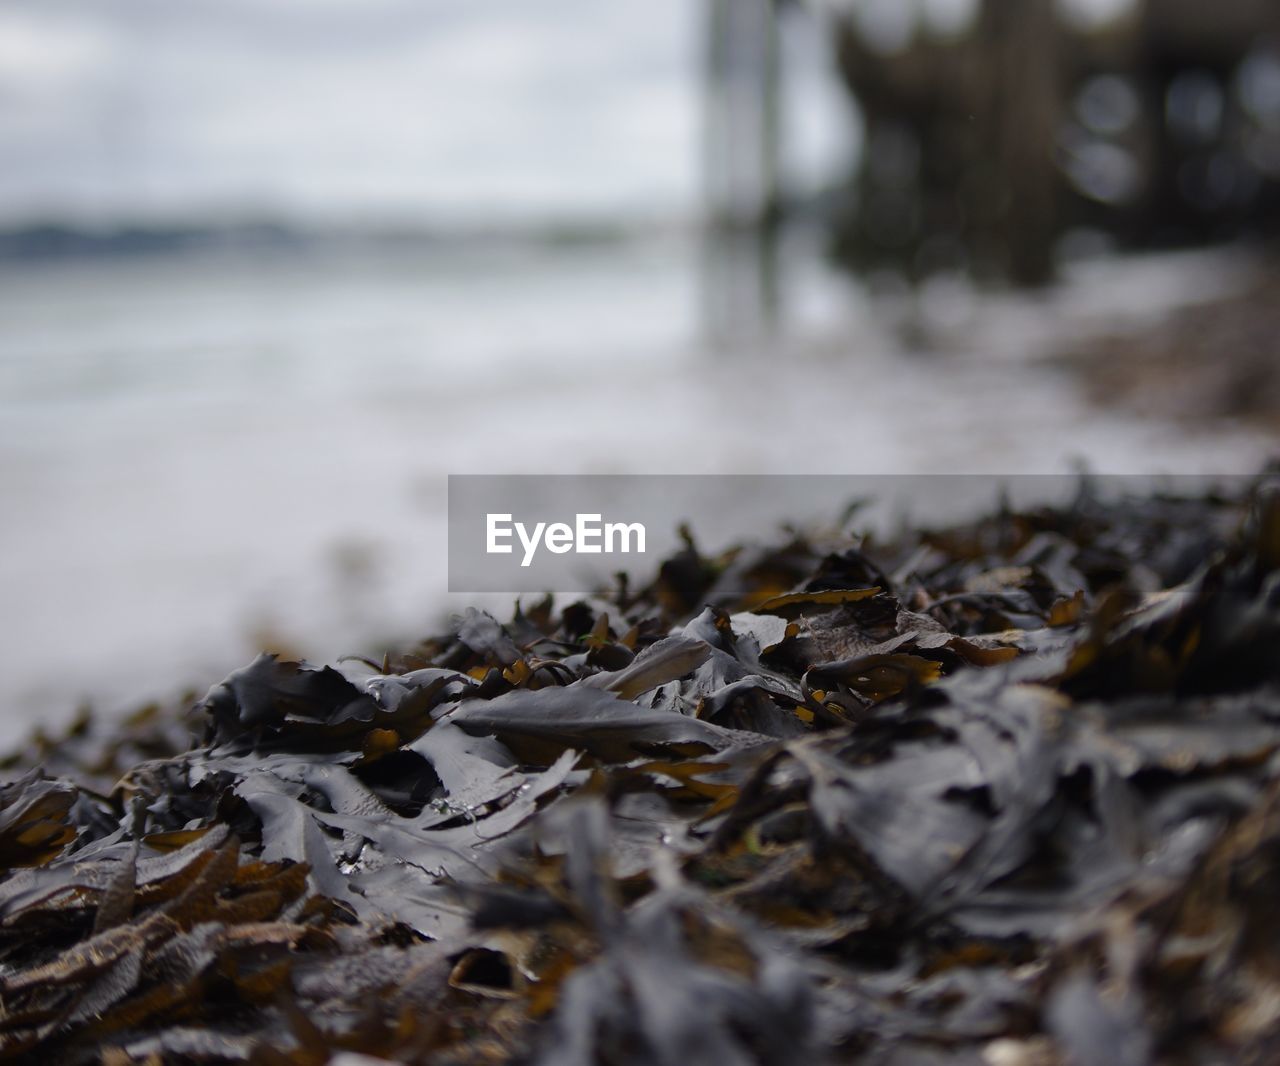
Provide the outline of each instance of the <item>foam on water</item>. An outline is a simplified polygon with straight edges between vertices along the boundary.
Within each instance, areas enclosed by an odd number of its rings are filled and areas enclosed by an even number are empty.
[[[1155,260],[1086,272],[1050,298],[978,298],[962,286],[941,294],[941,336],[927,353],[903,351],[865,290],[813,302],[820,310],[753,355],[713,354],[697,345],[695,256],[679,241],[541,255],[371,254],[359,259],[158,259],[25,269],[0,284],[0,603],[0,737],[14,741],[34,725],[64,721],[79,698],[115,709],[190,682],[205,685],[249,657],[263,632],[319,661],[422,633],[445,614],[445,476],[462,472],[829,473],[1064,472],[1077,462],[1111,472],[1248,472],[1262,461],[1272,442],[1233,426],[1199,432],[1088,409],[1068,382],[1026,358],[1109,310],[1107,319],[1183,299],[1188,275],[1204,276],[1206,260]]]

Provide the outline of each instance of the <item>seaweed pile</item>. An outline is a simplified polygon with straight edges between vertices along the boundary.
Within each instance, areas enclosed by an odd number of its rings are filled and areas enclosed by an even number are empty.
[[[0,1058],[63,1062],[509,1062],[655,1064],[832,1062],[1021,1064],[1274,1062],[1280,1046],[1280,495],[1263,479],[1241,494],[1102,500],[1086,483],[1071,506],[998,512],[965,527],[904,535],[889,542],[814,534],[707,557],[690,540],[648,584],[570,603],[518,606],[508,623],[471,609],[444,634],[385,661],[316,669],[264,656],[228,678],[185,715],[153,709],[107,729],[87,721],[8,760],[0,810]]]

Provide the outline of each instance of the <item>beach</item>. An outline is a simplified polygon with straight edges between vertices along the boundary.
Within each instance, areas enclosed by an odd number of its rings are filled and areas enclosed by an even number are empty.
[[[917,298],[831,273],[814,247],[797,251],[784,320],[750,349],[708,345],[700,324],[698,244],[691,233],[561,245],[355,246],[161,254],[6,265],[0,296],[0,474],[6,515],[0,526],[0,737],[13,744],[34,728],[58,728],[84,702],[109,713],[206,687],[268,645],[321,662],[411,641],[462,604],[446,595],[444,494],[449,473],[1063,474],[1081,466],[1105,473],[1250,474],[1271,455],[1274,440],[1259,427],[1225,421],[1209,429],[1092,403],[1070,371],[1043,363],[1044,355],[1121,323],[1157,321],[1164,310],[1249,284],[1254,262],[1246,252],[1205,252],[1081,264],[1047,294],[984,293],[957,279],[931,285]]]

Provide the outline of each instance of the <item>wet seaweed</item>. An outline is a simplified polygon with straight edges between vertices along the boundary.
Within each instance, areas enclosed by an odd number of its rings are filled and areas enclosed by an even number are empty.
[[[1280,874],[1280,498],[1267,478],[1243,494],[1103,500],[1086,482],[1070,506],[994,513],[972,524],[889,540],[810,535],[705,556],[692,539],[645,584],[570,603],[518,604],[508,623],[472,609],[441,634],[385,659],[317,669],[263,655],[179,713],[152,707],[123,723],[84,721],[7,759],[0,794],[0,1058],[7,1061],[328,1063],[344,1051],[401,1062],[709,1063],[858,1062],[1271,1062],[1280,1046],[1274,900]]]

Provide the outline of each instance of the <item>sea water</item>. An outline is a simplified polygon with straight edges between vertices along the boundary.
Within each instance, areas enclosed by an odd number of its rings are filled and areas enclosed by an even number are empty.
[[[434,629],[456,603],[445,596],[445,480],[450,473],[670,473],[1065,472],[1078,462],[1103,471],[1248,472],[1261,462],[1272,442],[1237,426],[1183,428],[1088,408],[1071,380],[1029,358],[1111,317],[1154,312],[1240,270],[1235,260],[1171,259],[1097,265],[1048,296],[981,296],[956,278],[914,298],[876,284],[853,284],[809,258],[786,275],[782,320],[752,342],[708,343],[702,328],[698,245],[688,234],[566,245],[335,245],[4,264],[0,276],[0,739],[14,743],[33,727],[64,724],[81,700],[109,712],[214,681],[268,643],[323,662],[347,653],[371,654]],[[902,333],[905,307],[919,328]]]

